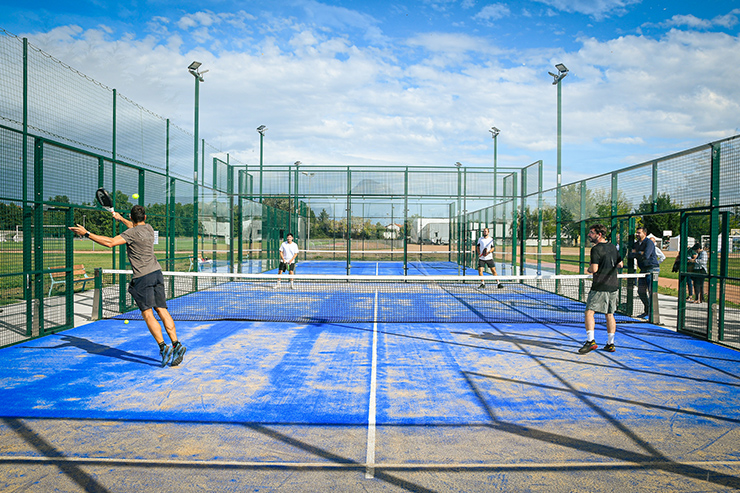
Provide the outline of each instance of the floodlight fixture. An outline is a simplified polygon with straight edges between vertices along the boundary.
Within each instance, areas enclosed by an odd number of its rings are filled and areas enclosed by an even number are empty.
[[[462,167],[463,166],[462,163],[458,162],[454,163],[454,165],[458,168]]]
[[[297,167],[301,165],[302,163],[301,161],[297,161],[293,164]]]
[[[204,82],[203,74],[204,74],[209,71],[207,70],[201,72],[197,69],[203,64],[201,62],[193,61],[188,67],[188,71],[198,80],[201,82]]]
[[[500,129],[499,129],[496,127],[490,127],[492,128],[488,131],[492,133],[492,138],[496,139],[495,138],[500,134]]]
[[[264,132],[269,129],[264,125],[260,125],[256,130],[263,136],[264,136]]]
[[[569,73],[567,68],[564,64],[560,63],[555,65],[555,67],[558,71],[558,75],[551,72],[548,72],[549,75],[553,76],[554,80],[552,85],[556,85]]]

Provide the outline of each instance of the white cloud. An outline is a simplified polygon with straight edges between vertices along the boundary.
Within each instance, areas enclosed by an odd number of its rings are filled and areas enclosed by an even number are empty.
[[[479,12],[474,16],[474,19],[485,22],[491,25],[491,21],[494,21],[509,16],[511,12],[507,5],[499,3],[497,4],[491,4],[486,6]]]
[[[679,27],[687,27],[693,29],[708,30],[716,27],[720,27],[728,29],[732,28],[738,24],[738,15],[740,15],[740,9],[733,9],[730,13],[710,19],[701,19],[691,14],[687,15],[675,15],[665,22],[657,24],[657,26],[664,28]],[[650,27],[656,25],[649,23],[644,25]]]
[[[558,10],[571,13],[579,13],[594,17],[595,19],[599,19],[613,15],[622,15],[626,13],[629,6],[640,3],[643,0],[536,0]]]
[[[550,157],[556,146],[556,92],[547,73],[555,60],[564,62],[572,72],[562,85],[564,155],[572,172],[595,174],[609,170],[593,167],[610,159],[587,155],[596,146],[617,146],[623,154],[613,156],[611,169],[623,164],[619,155],[648,155],[657,142],[709,141],[731,134],[738,125],[740,65],[730,63],[740,51],[740,39],[726,34],[673,30],[658,40],[636,35],[606,40],[583,38],[576,49],[566,51],[537,47],[525,52],[504,51],[485,37],[438,32],[413,34],[390,43],[359,45],[363,35],[353,36],[318,25],[318,20],[333,15],[338,24],[368,26],[383,36],[373,19],[313,3],[315,22],[297,23],[294,19],[261,17],[251,22],[248,14],[189,13],[176,21],[151,19],[164,29],[145,38],[127,37],[99,29],[85,30],[72,25],[29,37],[35,45],[186,130],[192,128],[193,80],[184,68],[194,59],[210,70],[200,88],[201,136],[250,164],[259,159],[257,125],[268,125],[264,160],[269,163],[386,164],[448,165],[458,160],[468,165],[489,164],[492,150],[488,128],[494,124],[503,130],[498,139],[500,156],[506,156],[507,165],[522,165]],[[195,34],[213,40],[198,48],[184,48],[183,39],[190,41]],[[241,26],[214,39],[215,28],[239,20]],[[258,34],[264,26],[269,34]]]
[[[677,15],[672,17],[669,21],[663,23],[663,26],[670,27],[683,26],[687,26],[691,28],[698,29],[707,29],[712,27],[712,22],[704,19],[700,19],[693,15]]]
[[[636,145],[641,145],[645,144],[645,140],[640,137],[623,137],[619,138],[610,138],[602,139],[601,142],[605,144]]]

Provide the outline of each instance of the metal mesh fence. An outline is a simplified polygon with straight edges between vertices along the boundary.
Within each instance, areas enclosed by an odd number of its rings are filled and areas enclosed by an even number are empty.
[[[36,133],[54,140],[69,142],[75,146],[108,156],[112,154],[113,100],[112,90],[82,74],[29,44],[28,68],[27,72],[28,86],[28,127]]]
[[[23,119],[23,107],[17,103],[23,100],[23,63],[14,63],[6,64],[4,70],[0,71],[0,85],[2,89],[0,93],[0,123],[18,130],[22,129]],[[0,60],[23,60],[23,54],[24,46],[22,40],[0,29]]]
[[[167,134],[167,123],[165,119],[152,113],[124,96],[117,94],[115,110],[116,124],[116,158],[137,165],[153,169],[161,170],[166,168]]]

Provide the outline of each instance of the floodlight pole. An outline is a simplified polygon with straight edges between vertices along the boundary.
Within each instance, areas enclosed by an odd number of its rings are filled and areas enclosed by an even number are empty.
[[[193,263],[197,272],[198,260],[198,227],[199,223],[198,216],[198,202],[199,180],[198,174],[199,146],[199,84],[204,81],[203,74],[207,71],[201,72],[197,69],[201,66],[200,62],[194,61],[188,66],[188,70],[195,79],[194,104],[194,188],[193,192],[194,214],[193,237]]]
[[[267,129],[266,125],[261,125],[256,129],[260,135],[260,161],[259,184],[259,202],[262,203],[263,199],[263,145],[264,133]]]
[[[293,197],[292,200],[292,205],[291,203],[291,199],[289,198],[289,208],[291,215],[295,212],[296,222],[293,228],[291,217],[291,223],[290,228],[294,230],[294,235],[298,234],[300,217],[300,208],[298,200],[298,189],[299,167],[302,163],[301,161],[297,161],[294,163],[295,167],[295,180],[293,193],[292,196],[289,192],[289,197]]]
[[[562,141],[561,96],[561,81],[567,75],[568,71],[564,64],[560,63],[555,66],[558,71],[558,74],[549,73],[555,78],[553,84],[557,86],[557,153],[556,190],[556,274],[560,274],[561,232],[562,232],[561,217],[561,174],[562,170],[561,155]]]
[[[307,252],[310,248],[310,240],[311,218],[311,207],[310,203],[311,199],[311,178],[316,174],[302,171],[301,174],[307,176],[308,180],[308,209],[307,214],[308,218],[307,235],[306,245],[304,249],[304,259],[308,258],[307,257]]]
[[[494,173],[494,201],[497,197],[497,137],[500,133],[499,129],[493,126],[489,131],[492,135],[494,142],[494,162],[493,160],[494,165],[493,169]]]
[[[462,182],[461,168],[463,165],[459,162],[455,162],[454,165],[457,169],[458,186],[457,199],[457,211],[458,215],[457,228],[457,233],[458,237],[457,246],[458,251],[457,256],[457,262],[458,276],[460,273],[460,264],[465,262],[464,251],[464,235],[462,225],[462,209],[461,204]]]

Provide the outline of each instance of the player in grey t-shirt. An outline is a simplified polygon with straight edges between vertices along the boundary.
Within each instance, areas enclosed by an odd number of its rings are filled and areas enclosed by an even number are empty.
[[[126,244],[128,258],[133,271],[133,276],[128,290],[136,302],[149,329],[159,346],[163,368],[172,359],[171,366],[178,366],[182,361],[186,348],[177,339],[175,324],[167,309],[162,270],[154,252],[154,231],[150,225],[145,222],[146,216],[144,207],[137,205],[132,208],[130,215],[131,220],[127,220],[117,212],[112,213],[114,218],[129,228],[113,238],[92,234],[79,224],[68,229],[79,235],[86,237],[99,244],[110,248]],[[155,317],[153,311],[157,312],[172,343],[172,348],[164,342],[161,326]]]

